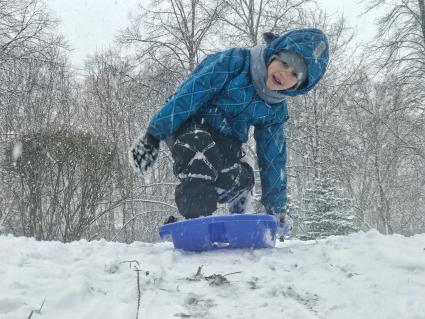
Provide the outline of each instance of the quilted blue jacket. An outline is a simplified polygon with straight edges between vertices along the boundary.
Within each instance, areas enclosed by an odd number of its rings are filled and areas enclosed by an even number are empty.
[[[196,113],[204,117],[210,126],[223,134],[232,136],[243,142],[248,141],[248,133],[250,126],[254,126],[254,134],[262,186],[262,203],[268,213],[279,213],[283,211],[286,201],[287,182],[285,165],[286,159],[286,147],[283,124],[288,120],[288,113],[286,101],[275,104],[268,104],[257,95],[250,76],[250,50],[245,48],[233,48],[206,57],[168,100],[156,115],[152,119],[148,128],[148,133],[161,140],[165,139],[170,136],[192,115]],[[272,55],[283,49],[291,50],[302,55],[307,63],[308,71],[308,81],[295,91],[281,91],[288,96],[302,95],[312,89],[324,75],[328,60],[328,43],[325,35],[319,29],[297,29],[275,38],[268,44],[264,51],[265,62],[269,61]]]

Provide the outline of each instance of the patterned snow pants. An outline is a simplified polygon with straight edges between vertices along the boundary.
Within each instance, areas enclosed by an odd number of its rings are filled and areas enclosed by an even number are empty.
[[[243,156],[242,143],[233,137],[218,134],[201,119],[191,118],[182,125],[173,137],[167,140],[174,162],[173,170],[175,175],[180,181],[175,191],[175,200],[180,214],[187,218],[193,218],[210,215],[217,209],[217,203],[229,203],[245,191],[251,191],[254,185],[254,172],[250,165],[240,160]]]

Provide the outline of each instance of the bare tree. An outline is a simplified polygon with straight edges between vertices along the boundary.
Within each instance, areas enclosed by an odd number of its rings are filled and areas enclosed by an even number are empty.
[[[145,182],[133,173],[128,163],[127,153],[130,145],[138,134],[145,129],[155,109],[153,106],[164,102],[165,94],[160,75],[156,77],[151,68],[141,70],[137,63],[129,57],[121,57],[118,50],[110,49],[103,52],[99,52],[87,60],[85,66],[85,81],[83,93],[86,125],[94,134],[102,136],[107,139],[113,148],[118,164],[115,170],[112,196],[109,199],[109,203],[105,203],[105,208],[108,212],[98,219],[93,226],[99,228],[98,235],[110,239],[116,236],[115,228],[125,225],[118,238],[128,242],[141,239],[151,241],[157,239],[157,227],[171,212],[174,182],[169,155],[167,150],[163,148],[159,159],[151,173],[149,181]],[[155,215],[146,212],[157,211]],[[156,87],[155,91],[149,88]]]
[[[11,143],[8,154],[8,159],[3,163],[9,177],[8,188],[3,191],[13,194],[11,206],[16,213],[10,214],[3,222],[6,227],[16,235],[23,235],[33,237],[39,240],[61,240],[66,242],[80,239],[85,234],[87,225],[95,218],[97,209],[101,201],[109,195],[110,183],[115,164],[113,155],[108,144],[88,134],[68,131],[46,131],[27,134]],[[16,152],[17,146],[20,150],[18,155]]]
[[[339,120],[346,100],[347,89],[359,79],[354,75],[356,66],[353,62],[353,56],[349,49],[353,38],[352,29],[347,25],[346,20],[342,17],[335,21],[330,21],[328,16],[324,11],[307,12],[303,15],[302,20],[305,25],[322,29],[328,35],[330,46],[330,60],[326,74],[316,88],[306,95],[288,99],[290,117],[286,127],[286,131],[288,147],[288,161],[287,168],[291,189],[297,193],[298,201],[303,203],[302,198],[306,185],[321,177],[322,173],[329,175],[344,185],[346,176],[347,160],[346,140],[343,123]]]
[[[58,106],[58,99],[63,105],[67,105],[64,93],[70,93],[70,73],[67,61],[64,55],[65,46],[61,36],[56,31],[56,21],[48,15],[44,2],[37,0],[0,0],[0,117],[1,129],[4,134],[34,127],[45,127],[47,123],[52,123],[57,117],[53,114],[70,114],[70,112],[54,112],[53,108]]]
[[[423,161],[414,148],[410,147],[406,143],[410,135],[415,134],[420,128],[411,126],[412,114],[405,106],[408,100],[407,87],[391,80],[395,77],[390,74],[380,82],[374,81],[366,75],[357,83],[350,88],[344,113],[341,114],[341,120],[349,125],[346,132],[350,137],[347,142],[352,150],[350,164],[350,171],[346,171],[349,178],[349,187],[356,201],[356,208],[359,216],[368,227],[374,227],[385,233],[400,232],[407,235],[421,231],[424,226],[420,211],[423,207],[423,195],[419,195],[416,188],[424,182],[424,175],[420,172]]]
[[[384,15],[377,21],[378,29],[376,37],[378,42],[375,48],[381,51],[385,58],[380,65],[386,66],[390,69],[402,68],[410,71],[406,76],[414,78],[419,77],[423,78],[425,63],[425,4],[424,0],[409,0],[397,1],[391,4],[384,0],[373,0],[368,2],[367,13],[377,8],[384,7],[386,11]]]
[[[226,0],[225,4],[226,6],[225,15],[221,18],[226,27],[222,29],[220,33],[222,39],[227,45],[234,46],[255,46],[261,38],[261,34],[268,31],[280,33],[296,27],[300,26],[300,17],[302,16],[307,4],[312,3],[310,0],[286,0],[282,1],[276,0]]]
[[[38,54],[39,58],[43,58],[47,49],[53,45],[63,44],[61,36],[52,34],[52,27],[57,23],[47,12],[44,2],[37,0],[0,0],[0,61],[5,61],[11,59],[21,59]]]
[[[77,122],[75,83],[74,75],[71,71],[66,56],[66,47],[61,35],[56,30],[57,22],[48,13],[43,0],[0,0],[0,160],[3,165],[6,147],[13,141],[27,134],[34,134],[42,130],[46,131],[54,127],[68,128]],[[44,227],[42,231],[33,224],[28,223],[26,227],[20,227],[18,223],[12,222],[18,216],[27,216],[29,206],[34,217],[37,210],[35,182],[25,190],[25,183],[11,176],[5,167],[1,165],[0,174],[1,181],[0,186],[2,197],[0,210],[4,213],[1,221],[6,230],[21,234],[30,234],[39,238],[45,238],[46,234]],[[18,195],[27,190],[33,195],[31,205],[27,205]],[[31,222],[37,223],[35,216]],[[41,172],[32,172],[38,175]]]
[[[380,55],[374,60],[379,65],[378,72],[388,70],[396,76],[395,81],[409,85],[410,107],[415,108],[423,114],[425,107],[423,103],[425,99],[425,85],[423,80],[425,77],[425,0],[401,0],[390,3],[384,0],[371,0],[365,2],[367,6],[366,12],[372,12],[378,8],[384,11],[384,15],[377,22],[378,30],[374,43],[371,47]]]
[[[141,14],[131,20],[131,26],[124,30],[118,40],[123,44],[141,46],[138,50],[138,55],[140,60],[151,59],[160,65],[164,65],[164,60],[171,60],[176,64],[172,70],[177,73],[180,79],[193,70],[207,50],[205,43],[207,36],[211,34],[212,28],[222,14],[224,7],[223,1],[219,0],[214,1],[196,0],[164,0],[154,4],[156,8],[161,7],[161,9],[151,9],[140,6]]]

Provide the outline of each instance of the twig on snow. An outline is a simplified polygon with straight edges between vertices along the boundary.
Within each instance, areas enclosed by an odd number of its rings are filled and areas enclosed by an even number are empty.
[[[130,263],[129,264],[130,269],[132,265],[132,263],[136,263],[138,265],[134,268],[137,269],[139,269],[140,265],[140,263],[136,260],[131,260],[127,261],[123,261],[118,264]]]
[[[32,310],[29,316],[28,315],[28,319],[31,319],[33,314],[35,313],[40,314],[41,314],[41,311],[45,303],[46,299],[45,297],[39,309],[37,310]]]
[[[136,267],[137,281],[137,289],[138,293],[137,308],[136,319],[140,318],[139,317],[140,308],[141,302],[141,297],[140,280],[140,272],[141,270]]]

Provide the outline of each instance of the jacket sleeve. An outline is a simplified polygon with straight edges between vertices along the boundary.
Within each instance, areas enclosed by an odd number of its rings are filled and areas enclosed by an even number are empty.
[[[286,202],[287,196],[286,158],[286,142],[284,134],[283,123],[277,123],[264,126],[255,126],[254,136],[256,143],[257,154],[262,186],[262,192],[261,201],[265,208],[267,213],[272,214],[276,214],[283,213]]]
[[[180,86],[174,94],[169,98],[161,109],[151,120],[147,132],[160,140],[162,140],[173,134],[186,120],[223,88],[225,84],[238,74],[243,65],[243,58],[234,49],[230,49],[223,52],[208,56],[192,73]]]

